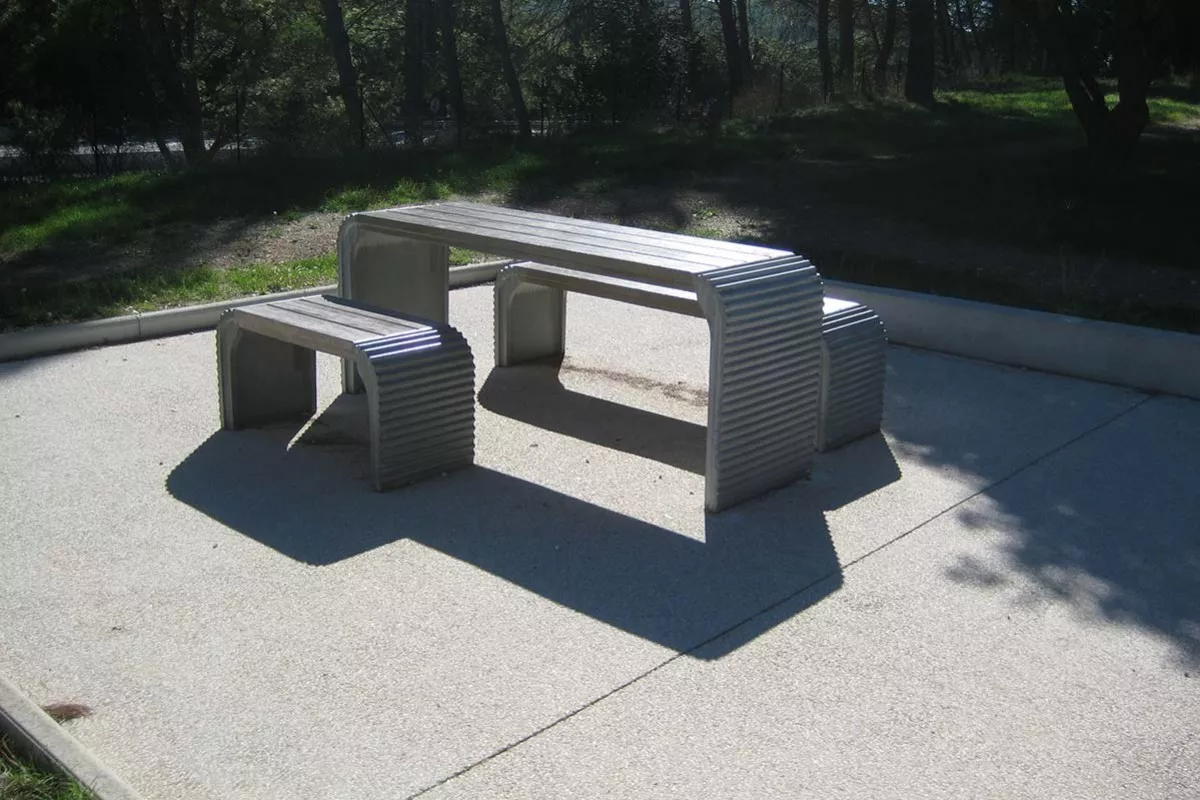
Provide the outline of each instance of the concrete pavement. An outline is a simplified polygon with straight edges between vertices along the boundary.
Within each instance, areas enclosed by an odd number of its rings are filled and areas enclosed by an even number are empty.
[[[96,712],[70,731],[147,798],[243,798],[848,796],[863,797],[1193,797],[1200,785],[1200,403],[892,347],[884,433],[819,459],[815,478],[714,517],[702,514],[707,332],[703,322],[573,295],[566,364],[491,372],[491,287],[452,292],[451,319],[472,341],[479,379],[478,467],[393,493],[370,493],[356,399],[336,398],[336,364],[321,360],[321,399],[332,404],[306,429],[218,433],[213,336],[206,333],[0,365],[0,671],[39,701],[87,702]]]

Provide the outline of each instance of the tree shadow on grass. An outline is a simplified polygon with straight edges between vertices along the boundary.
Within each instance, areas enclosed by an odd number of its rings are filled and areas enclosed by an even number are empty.
[[[882,440],[864,444],[863,457],[876,468],[842,474],[819,498],[801,485],[781,490],[718,515],[706,515],[703,541],[490,469],[475,467],[389,493],[368,491],[366,452],[348,421],[362,428],[362,397],[343,396],[330,406],[290,450],[285,447],[293,429],[285,428],[213,435],[171,472],[166,485],[172,496],[290,558],[316,566],[332,564],[406,537],[519,586],[540,596],[678,652],[686,652],[721,634],[720,643],[705,648],[703,658],[719,658],[784,620],[773,616],[765,627],[760,612],[790,598],[803,597],[805,608],[838,589],[843,579],[822,511],[836,497],[848,502],[898,478],[898,470]],[[642,454],[686,465],[692,456],[671,454],[667,440],[654,439],[665,418],[608,403],[586,409],[598,431],[624,430],[629,441],[658,441]],[[704,427],[679,423],[676,442],[685,454],[704,442]],[[575,398],[553,393],[544,400],[555,417],[579,410]],[[603,442],[607,434],[582,437]]]

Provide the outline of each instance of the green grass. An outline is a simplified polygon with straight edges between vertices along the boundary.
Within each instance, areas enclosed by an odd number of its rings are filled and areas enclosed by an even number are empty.
[[[0,288],[0,330],[101,318],[307,288],[336,283],[336,254],[329,253],[319,257],[272,264],[249,264],[220,269],[203,266],[185,269],[135,270],[34,287]],[[481,259],[483,254],[460,248],[451,248],[450,261],[452,265],[464,265]]]
[[[1066,128],[1074,128],[1076,121],[1068,98],[1059,80],[1048,78],[1022,78],[1004,82],[940,92],[937,99],[945,103],[962,105],[998,118],[1037,120]],[[1196,98],[1182,99],[1169,83],[1148,98],[1151,124],[1176,124],[1195,119],[1197,115]],[[1111,91],[1108,100],[1110,107],[1120,98],[1116,91]]]
[[[7,739],[0,735],[0,800],[94,800],[94,796],[78,783],[41,768],[16,753]]]
[[[12,287],[0,289],[0,319],[4,328],[17,328],[122,315],[138,311],[148,311],[312,287],[336,282],[336,256],[332,254],[277,264],[253,264],[223,269],[202,266],[175,270],[135,270],[34,287]]]
[[[835,103],[768,118],[729,121],[715,137],[700,131],[635,129],[596,132],[536,141],[523,153],[502,142],[456,151],[376,152],[296,160],[264,158],[197,171],[128,174],[109,178],[0,185],[0,328],[82,319],[333,282],[333,256],[286,264],[241,266],[231,269],[145,270],[86,279],[62,273],[23,287],[4,274],[6,262],[20,268],[54,263],[59,249],[102,263],[135,237],[179,221],[297,219],[316,210],[337,213],[487,193],[513,205],[536,206],[557,197],[656,186],[669,192],[696,189],[716,195],[718,204],[755,215],[761,240],[802,252],[812,251],[795,206],[793,186],[816,191],[832,201],[868,208],[882,220],[911,227],[928,238],[1000,245],[1091,262],[1113,258],[1195,268],[1200,236],[1194,217],[1200,180],[1200,136],[1185,129],[1200,118],[1200,96],[1188,87],[1157,86],[1150,99],[1152,121],[1176,127],[1155,129],[1142,139],[1134,163],[1121,170],[1098,168],[1082,148],[1083,139],[1058,81],[1023,78],[944,91],[932,112],[900,101]],[[451,261],[464,264],[479,255],[455,250]],[[715,235],[698,216],[692,234]],[[910,268],[896,267],[894,283]],[[970,279],[987,287],[986,276]]]

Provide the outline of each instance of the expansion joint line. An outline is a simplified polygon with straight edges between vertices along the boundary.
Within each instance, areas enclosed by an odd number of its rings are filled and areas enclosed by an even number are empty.
[[[744,626],[807,594],[813,593],[823,583],[847,571],[976,498],[1000,486],[1131,413],[1152,399],[1153,395],[1144,395],[1139,401],[1089,428],[1055,448],[1039,456],[912,527],[835,570],[825,574],[793,592],[713,635],[687,650],[676,654],[542,727],[498,749],[476,761],[408,796],[407,800],[413,800],[487,763],[554,728],[683,658],[692,654]]]

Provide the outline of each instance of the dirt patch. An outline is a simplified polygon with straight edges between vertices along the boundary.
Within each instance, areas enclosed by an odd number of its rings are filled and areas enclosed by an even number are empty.
[[[1017,292],[998,292],[996,300],[1089,315],[1096,309],[1166,310],[1200,321],[1200,272],[1177,267],[1153,266],[1126,259],[1066,254],[1050,255],[1004,245],[948,238],[914,223],[885,216],[876,209],[833,201],[801,174],[781,175],[778,164],[740,165],[736,172],[690,180],[686,186],[577,187],[544,196],[463,198],[511,205],[572,217],[776,246],[809,255],[824,275],[887,285],[909,285],[895,280],[906,271],[924,273],[936,291],[954,295],[959,287],[983,287],[976,299],[988,299],[989,286]],[[177,269],[203,265],[219,268],[252,263],[278,263],[328,254],[335,248],[342,213],[314,213],[292,218],[220,220],[211,224],[181,223],[153,228],[123,246],[101,250],[82,246],[39,249],[0,266],[0,285],[27,286],[138,268]]]

